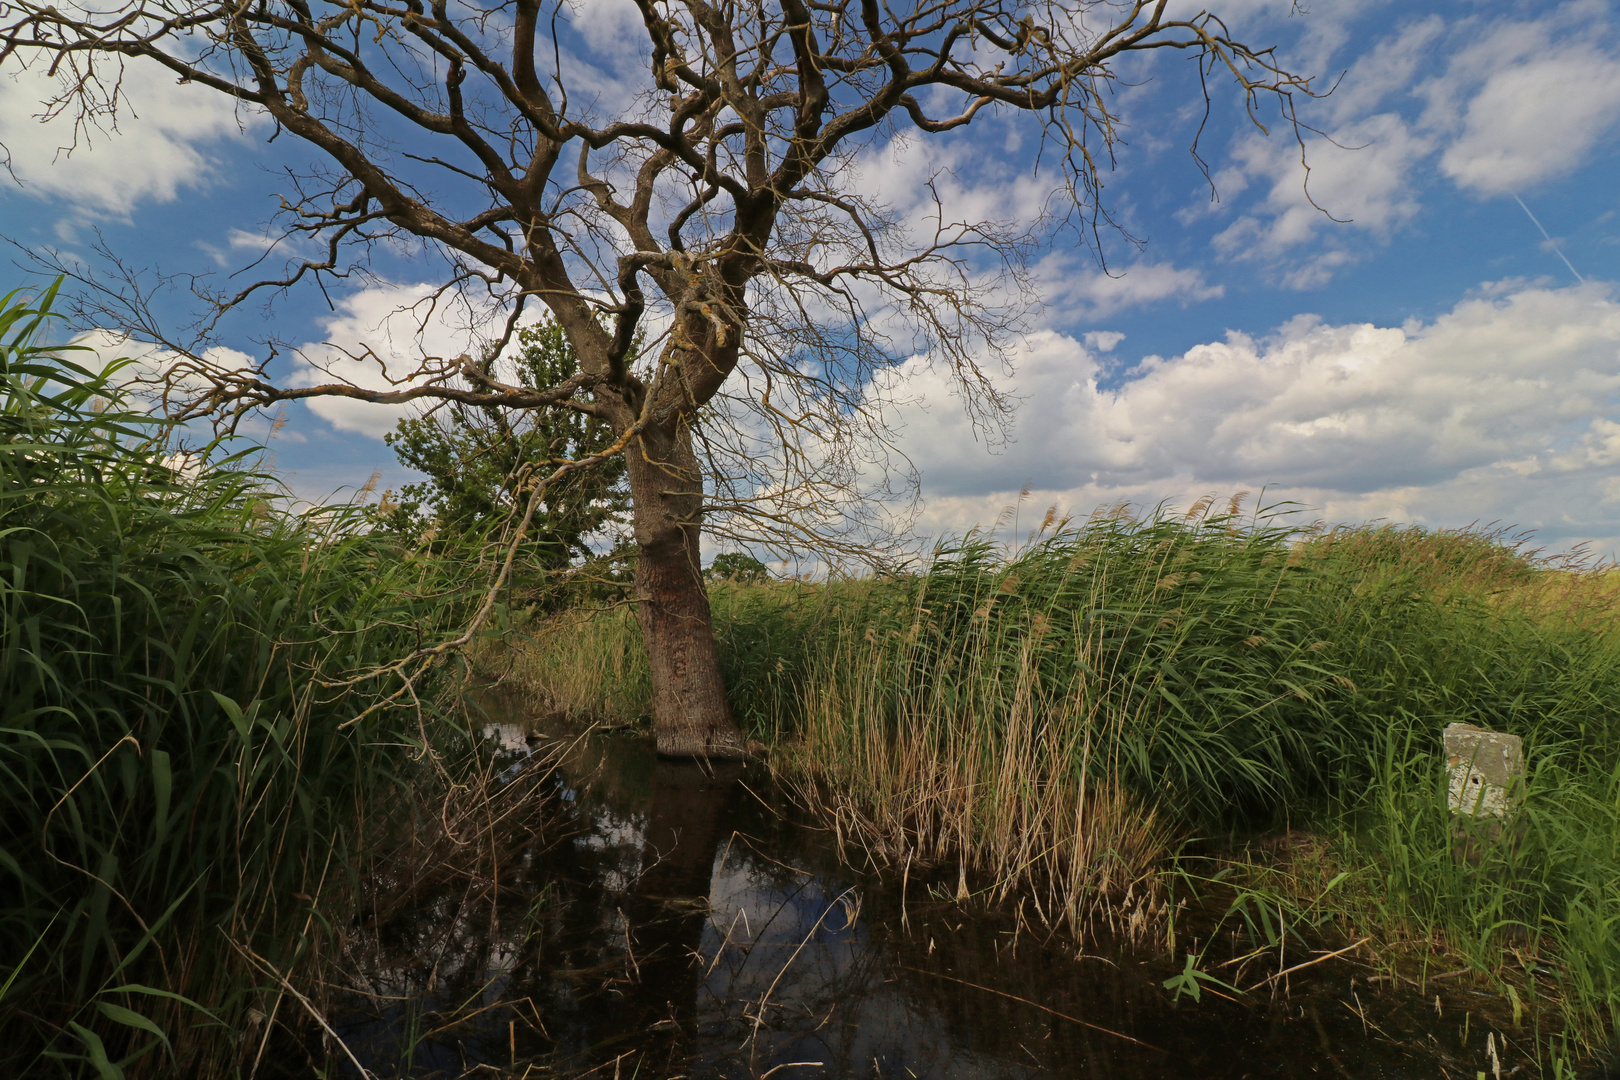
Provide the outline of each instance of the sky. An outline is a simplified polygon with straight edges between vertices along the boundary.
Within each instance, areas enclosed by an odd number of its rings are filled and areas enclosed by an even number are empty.
[[[974,428],[936,365],[919,356],[898,364],[911,402],[897,414],[898,446],[921,470],[923,505],[915,529],[931,537],[989,525],[1026,490],[1024,521],[1038,520],[1048,505],[1079,516],[1124,500],[1141,507],[1243,493],[1329,523],[1378,521],[1450,528],[1479,524],[1530,532],[1544,549],[1620,556],[1620,8],[1603,0],[1564,3],[1233,0],[1210,5],[1244,41],[1274,45],[1290,69],[1320,75],[1333,93],[1302,105],[1309,194],[1293,134],[1268,114],[1269,136],[1246,122],[1234,92],[1219,87],[1199,144],[1208,182],[1187,150],[1204,112],[1192,69],[1180,57],[1156,56],[1126,66],[1114,101],[1125,127],[1103,197],[1126,234],[1104,234],[1101,254],[1060,231],[1038,252],[1030,297],[1038,306],[1006,353],[983,359],[1019,404],[1004,431]],[[0,72],[0,133],[13,177],[0,180],[0,235],[16,244],[4,289],[30,283],[25,249],[96,265],[98,245],[155,274],[208,274],[223,284],[265,250],[265,225],[302,149],[210,92],[132,65],[119,130],[74,134],[65,119],[39,122],[47,86],[39,72]],[[921,221],[930,179],[952,212],[1007,219],[1027,215],[1051,186],[1036,130],[1018,116],[991,115],[958,135],[888,134],[861,150],[859,182],[908,220]],[[221,346],[252,357],[266,328],[319,359],[331,342],[463,352],[452,325],[431,325],[416,343],[393,311],[426,288],[435,266],[402,253],[380,254],[373,278],[347,289],[301,291],[227,321]],[[271,447],[273,464],[298,494],[315,500],[358,487],[379,470],[383,488],[410,480],[381,439],[401,414],[382,407],[334,401],[292,406]],[[638,18],[628,0],[579,0],[566,11],[577,62],[603,73],[603,101],[634,85]],[[307,361],[290,352],[271,369],[290,382],[313,377]]]

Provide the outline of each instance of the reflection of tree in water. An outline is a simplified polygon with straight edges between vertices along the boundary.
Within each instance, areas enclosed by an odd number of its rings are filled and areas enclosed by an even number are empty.
[[[638,977],[624,999],[629,1032],[645,1032],[640,1050],[642,1067],[653,1066],[663,1075],[683,1071],[695,1050],[700,1010],[698,979],[703,933],[710,920],[711,877],[722,832],[729,833],[730,805],[736,794],[741,767],[730,763],[713,770],[693,761],[659,760],[655,766],[644,835],[642,871],[635,890],[625,899],[628,945]]]
[[[502,856],[499,866],[446,877],[377,929],[355,953],[354,981],[368,1007],[346,1019],[344,1036],[379,1075],[459,1076],[483,1062],[521,1075],[529,1062],[547,1066],[549,1075],[741,1077],[764,1076],[1025,1077],[1293,1076],[1323,1064],[1321,1025],[1299,1020],[1298,1006],[1171,1005],[1159,984],[1165,972],[1118,955],[1076,962],[1071,948],[1047,947],[1011,919],[927,899],[926,882],[913,875],[907,916],[893,890],[861,886],[811,834],[774,818],[736,784],[736,772],[713,773],[692,762],[659,761],[640,742],[608,737],[581,742],[545,785],[562,828]],[[1329,1001],[1319,1013],[1335,1044],[1358,1043],[1358,1076],[1402,1076],[1395,1047],[1371,1061],[1360,1024]],[[1011,999],[1008,994],[1167,1049],[1161,1054]]]
[[[690,1055],[698,995],[694,959],[707,921],[709,882],[716,846],[737,776],[715,776],[690,763],[656,761],[620,740],[598,740],[577,753],[530,798],[550,797],[552,818],[563,817],[562,827],[498,858],[425,875],[417,865],[379,865],[370,891],[394,904],[379,903],[372,922],[348,936],[350,988],[339,1033],[365,1064],[381,1074],[458,1075],[470,1064],[542,1060],[585,1068],[628,1051],[672,1065]],[[576,777],[590,777],[589,791],[580,791]],[[518,781],[537,787],[535,776]]]
[[[336,993],[338,1031],[346,1044],[378,1075],[460,1075],[465,1058],[508,1058],[510,1007],[487,1007],[511,999],[510,980],[522,966],[537,914],[550,894],[550,857],[569,845],[559,844],[543,775],[520,775],[493,800],[459,816],[447,812],[441,820],[415,824],[415,832],[436,835],[436,843],[402,847],[361,867],[360,889],[369,900],[364,919],[345,933],[342,942],[349,993]]]

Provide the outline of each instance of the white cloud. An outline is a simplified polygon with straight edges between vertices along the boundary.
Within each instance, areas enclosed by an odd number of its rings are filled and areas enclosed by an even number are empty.
[[[1585,44],[1571,44],[1492,74],[1468,105],[1460,133],[1440,157],[1441,170],[1461,186],[1480,195],[1506,194],[1571,172],[1587,160],[1591,152],[1620,119],[1620,58]]]
[[[1290,40],[1283,61],[1296,71],[1323,71],[1335,67],[1331,57],[1351,39],[1350,26],[1369,9],[1383,6],[1381,0],[1335,0],[1331,3],[1311,3],[1304,0],[1174,0],[1169,6],[1167,19],[1192,19],[1205,12],[1214,13],[1234,36],[1251,44],[1270,44],[1280,39]]]
[[[209,145],[244,139],[243,125],[252,119],[239,116],[232,100],[206,87],[177,85],[173,75],[153,63],[129,62],[120,81],[123,99],[116,131],[87,126],[76,135],[71,111],[41,123],[42,103],[56,92],[57,81],[39,69],[9,69],[0,76],[0,138],[22,191],[37,196],[62,198],[91,214],[125,220],[136,205],[144,201],[169,202],[183,190],[203,187],[219,177],[219,167]]]
[[[209,385],[197,377],[177,378],[170,373],[181,355],[156,344],[101,327],[74,335],[63,353],[64,358],[86,369],[101,372],[114,363],[121,365],[110,382],[131,395],[125,405],[134,408],[144,407],[154,414],[166,413],[165,388],[172,394],[171,403],[195,398],[207,390]],[[259,413],[241,417],[234,428],[236,434],[265,443],[305,443],[305,434],[288,429],[272,417]],[[224,346],[212,346],[203,352],[200,359],[220,370],[241,370],[253,367],[256,361],[249,354]],[[188,447],[209,443],[217,433],[207,419],[196,419],[170,433]],[[182,458],[190,460],[189,451],[181,451]]]
[[[323,341],[303,344],[296,350],[297,360],[287,386],[302,387],[341,382],[373,390],[399,389],[408,384],[410,375],[429,357],[453,358],[473,349],[472,333],[456,322],[457,308],[432,304],[433,287],[426,285],[382,285],[361,289],[338,302],[336,313],[322,321]],[[394,429],[400,419],[419,411],[412,405],[383,405],[337,397],[306,398],[310,411],[336,428],[379,438]]]
[[[1576,0],[1544,11],[1538,19],[1460,24],[1467,30],[1481,29],[1455,49],[1441,73],[1420,83],[1414,91],[1426,103],[1420,124],[1446,142],[1440,158],[1441,171],[1464,189],[1485,196],[1504,194],[1570,173],[1588,160],[1620,118],[1620,51],[1604,4]]]
[[[953,222],[1029,222],[1042,212],[1055,185],[1050,174],[1036,175],[1027,163],[1002,154],[984,154],[984,140],[1005,137],[1007,131],[1016,130],[1020,118],[1013,118],[997,129],[992,117],[970,133],[944,137],[921,137],[907,129],[859,153],[849,177],[855,188],[881,204],[886,204],[903,222],[913,245],[931,240],[942,213],[946,226]]]
[[[115,362],[123,364],[113,382],[129,389],[141,397],[155,400],[170,368],[180,360],[180,355],[161,346],[118,332],[100,328],[80,333],[72,339],[66,358],[90,370],[101,371]],[[223,370],[238,370],[251,367],[255,361],[248,354],[225,346],[213,346],[202,353],[202,360]],[[203,382],[194,380],[173,382],[172,388],[177,394],[199,393],[207,388]]]
[[[1310,169],[1308,180],[1300,161],[1299,145],[1290,139],[1249,137],[1239,144],[1234,154],[1248,178],[1271,181],[1262,205],[1239,219],[1215,238],[1216,249],[1226,258],[1239,260],[1274,259],[1313,239],[1337,222],[1383,237],[1413,216],[1420,207],[1410,176],[1413,165],[1430,152],[1433,143],[1415,132],[1396,113],[1383,113],[1334,128],[1327,137],[1307,137],[1304,155]],[[1319,278],[1311,277],[1304,284],[1320,284]]]
[[[639,10],[630,0],[575,0],[559,6],[558,40],[541,39],[536,46],[541,79],[553,90],[559,73],[568,99],[568,112],[577,118],[614,119],[629,116],[655,123],[665,107],[665,98],[654,94],[646,62],[647,32]],[[601,160],[592,163],[598,172],[608,167]],[[505,19],[496,9],[495,19]]]
[[[1059,252],[1044,258],[1037,269],[1037,277],[1046,303],[1064,319],[1103,318],[1129,308],[1165,301],[1175,301],[1185,304],[1224,296],[1225,286],[1208,282],[1201,270],[1176,267],[1172,264],[1141,261],[1105,272],[1097,267],[1087,253]]]
[[[1385,240],[1419,213],[1422,171],[1432,164],[1461,188],[1475,195],[1496,197],[1566,175],[1588,163],[1620,119],[1620,56],[1604,4],[1575,0],[1525,21],[1429,16],[1402,25],[1367,50],[1350,66],[1334,93],[1312,109],[1327,137],[1306,134],[1305,156],[1310,168],[1308,193],[1298,147],[1291,138],[1244,136],[1234,146],[1231,163],[1217,174],[1228,196],[1259,183],[1265,194],[1215,238],[1216,251],[1226,259],[1262,263],[1275,283],[1307,289],[1327,283],[1339,267],[1358,258],[1349,242],[1358,231]],[[1188,207],[1179,214],[1184,223],[1223,209]]]
[[[619,61],[641,61],[646,48],[647,30],[640,9],[630,0],[577,0],[565,9],[574,30],[583,38],[596,57],[611,57]],[[635,63],[638,70],[642,64]]]
[[[1446,31],[1446,24],[1439,15],[1429,16],[1401,27],[1378,42],[1352,64],[1324,102],[1331,122],[1336,125],[1350,123],[1379,111],[1392,98],[1400,99],[1409,93],[1419,72],[1431,65]]]
[[[919,361],[908,374],[933,411],[911,413],[902,446],[913,460],[924,463],[929,522],[938,530],[986,523],[1026,481],[1043,497],[1081,512],[1122,497],[1141,502],[1266,486],[1271,496],[1301,500],[1335,519],[1387,518],[1453,525],[1494,518],[1540,528],[1550,536],[1606,536],[1611,549],[1620,543],[1620,507],[1601,505],[1620,491],[1620,302],[1598,286],[1556,289],[1519,286],[1504,294],[1470,297],[1433,322],[1398,328],[1367,324],[1332,326],[1302,315],[1263,340],[1236,333],[1170,358],[1148,357],[1115,389],[1100,388],[1101,362],[1084,344],[1057,333],[1034,334],[1017,360],[1016,388],[1024,401],[1009,448],[998,455],[987,454]]]
[[[435,290],[431,285],[379,283],[356,292],[338,302],[336,312],[321,322],[323,341],[306,343],[296,350],[295,368],[284,384],[304,387],[337,382],[374,390],[399,390],[421,381],[413,377],[425,365],[436,368],[465,354],[475,354],[500,330],[503,314],[468,309],[468,304],[451,295],[434,298]],[[384,405],[340,397],[313,397],[304,400],[313,413],[337,429],[378,438],[394,430],[400,418],[418,414],[424,406],[418,404]],[[524,318],[525,324],[538,317],[532,310]]]

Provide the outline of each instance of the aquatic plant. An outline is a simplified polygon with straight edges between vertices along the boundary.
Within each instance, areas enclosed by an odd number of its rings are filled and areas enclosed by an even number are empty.
[[[181,457],[170,425],[148,414],[115,386],[119,365],[96,371],[71,348],[45,346],[53,289],[32,302],[16,292],[0,300],[0,720],[0,1071],[6,1075],[224,1075],[233,1064],[251,1073],[281,1021],[300,1012],[288,976],[317,953],[355,865],[354,837],[371,804],[424,776],[422,714],[406,709],[385,710],[356,727],[345,723],[376,699],[377,682],[350,678],[409,649],[458,614],[446,586],[454,567],[415,558],[355,527],[363,516],[352,506],[292,513],[273,484],[252,468],[258,448],[212,443]]]

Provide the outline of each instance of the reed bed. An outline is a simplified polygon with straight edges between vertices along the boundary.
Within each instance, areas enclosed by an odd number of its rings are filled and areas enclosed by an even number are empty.
[[[1620,995],[1620,627],[1615,574],[1574,559],[1546,560],[1511,535],[1374,526],[1323,531],[1203,502],[1184,515],[1107,512],[1081,524],[1057,523],[1016,552],[975,536],[939,549],[926,572],[893,580],[716,584],[714,616],[737,707],[784,774],[845,839],[900,874],[947,871],[961,894],[1024,903],[1047,922],[1080,934],[1098,919],[1152,938],[1172,931],[1163,897],[1219,879],[1232,924],[1261,941],[1269,931],[1240,917],[1262,895],[1296,913],[1295,932],[1372,935],[1389,963],[1463,963],[1510,1001],[1534,1002],[1542,1023],[1585,1050],[1612,1045]],[[1472,868],[1453,860],[1439,733],[1454,720],[1522,735],[1530,764],[1521,839]],[[619,671],[639,670],[629,613],[570,614],[568,666],[592,709],[633,721],[646,701],[592,665],[601,640],[620,642]],[[520,678],[544,687],[554,653],[545,634],[517,650]],[[1310,852],[1309,867],[1275,856]]]
[[[844,626],[861,617],[887,583],[851,579],[828,584],[782,580],[757,585],[721,579],[709,586],[715,632],[734,713],[746,731],[775,743],[800,710],[798,700],[808,667]],[[651,691],[645,651],[632,607],[623,603],[600,606],[580,604],[526,623],[519,614],[515,632],[502,637],[491,636],[474,643],[469,656],[478,668],[523,688],[542,708],[611,726],[634,725],[651,719]]]
[[[240,454],[219,443],[180,457],[169,427],[123,400],[109,377],[41,344],[51,295],[32,303],[14,294],[0,305],[0,689],[0,1075],[21,1076],[249,1075],[261,1060],[271,1024],[297,973],[317,963],[329,928],[356,894],[357,838],[373,808],[386,808],[400,789],[431,790],[441,776],[434,766],[431,699],[346,727],[380,690],[375,680],[344,687],[346,678],[404,653],[459,617],[449,586],[473,567],[419,559],[368,536],[358,507],[292,514],[252,466],[257,447]]]

